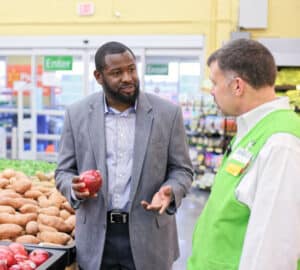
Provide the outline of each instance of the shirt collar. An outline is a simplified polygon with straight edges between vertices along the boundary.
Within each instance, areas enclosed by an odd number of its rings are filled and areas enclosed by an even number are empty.
[[[236,135],[235,146],[241,138],[246,135],[247,132],[251,129],[263,118],[270,113],[276,110],[281,109],[290,109],[289,101],[288,97],[281,97],[274,100],[261,105],[252,110],[241,115],[237,117],[236,121],[237,123],[237,130],[238,130]]]
[[[137,105],[137,98],[134,105],[134,106],[129,107],[128,109],[123,112],[121,112],[113,108],[108,105],[105,97],[105,93],[103,96],[104,110],[104,114],[126,114],[126,115],[130,113],[136,113]]]

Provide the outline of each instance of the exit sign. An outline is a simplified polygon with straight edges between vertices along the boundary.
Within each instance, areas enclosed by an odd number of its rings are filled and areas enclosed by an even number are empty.
[[[72,70],[73,57],[71,56],[44,56],[44,70],[47,71],[51,71],[68,70]]]
[[[93,15],[95,10],[94,3],[92,2],[82,2],[77,4],[77,14],[80,16],[89,16]]]

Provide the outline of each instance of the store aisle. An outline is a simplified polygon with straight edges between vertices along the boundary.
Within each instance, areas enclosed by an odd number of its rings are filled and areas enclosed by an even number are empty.
[[[195,223],[205,204],[209,195],[209,192],[203,191],[193,187],[190,193],[183,201],[181,206],[178,211],[177,216],[177,222],[179,239],[180,251],[180,256],[173,266],[173,270],[186,270],[186,264],[187,260],[191,253],[192,240],[192,236],[194,228]]]

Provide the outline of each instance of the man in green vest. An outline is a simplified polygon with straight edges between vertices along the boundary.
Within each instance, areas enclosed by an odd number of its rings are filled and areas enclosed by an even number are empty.
[[[239,39],[230,42],[212,54],[207,61],[209,67],[212,84],[211,92],[218,106],[224,115],[236,117],[237,125],[237,133],[231,142],[216,176],[213,188],[208,201],[195,227],[193,238],[192,252],[187,265],[187,270],[295,270],[300,269],[298,262],[300,255],[300,117],[290,109],[288,98],[277,98],[274,87],[277,70],[274,59],[269,50],[257,41],[244,39]]]

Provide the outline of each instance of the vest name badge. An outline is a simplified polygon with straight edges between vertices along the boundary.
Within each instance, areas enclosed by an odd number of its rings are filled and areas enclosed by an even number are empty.
[[[227,172],[234,176],[237,176],[244,172],[250,163],[251,160],[253,156],[251,152],[244,148],[239,148],[231,154],[228,161],[225,169],[226,171]]]

